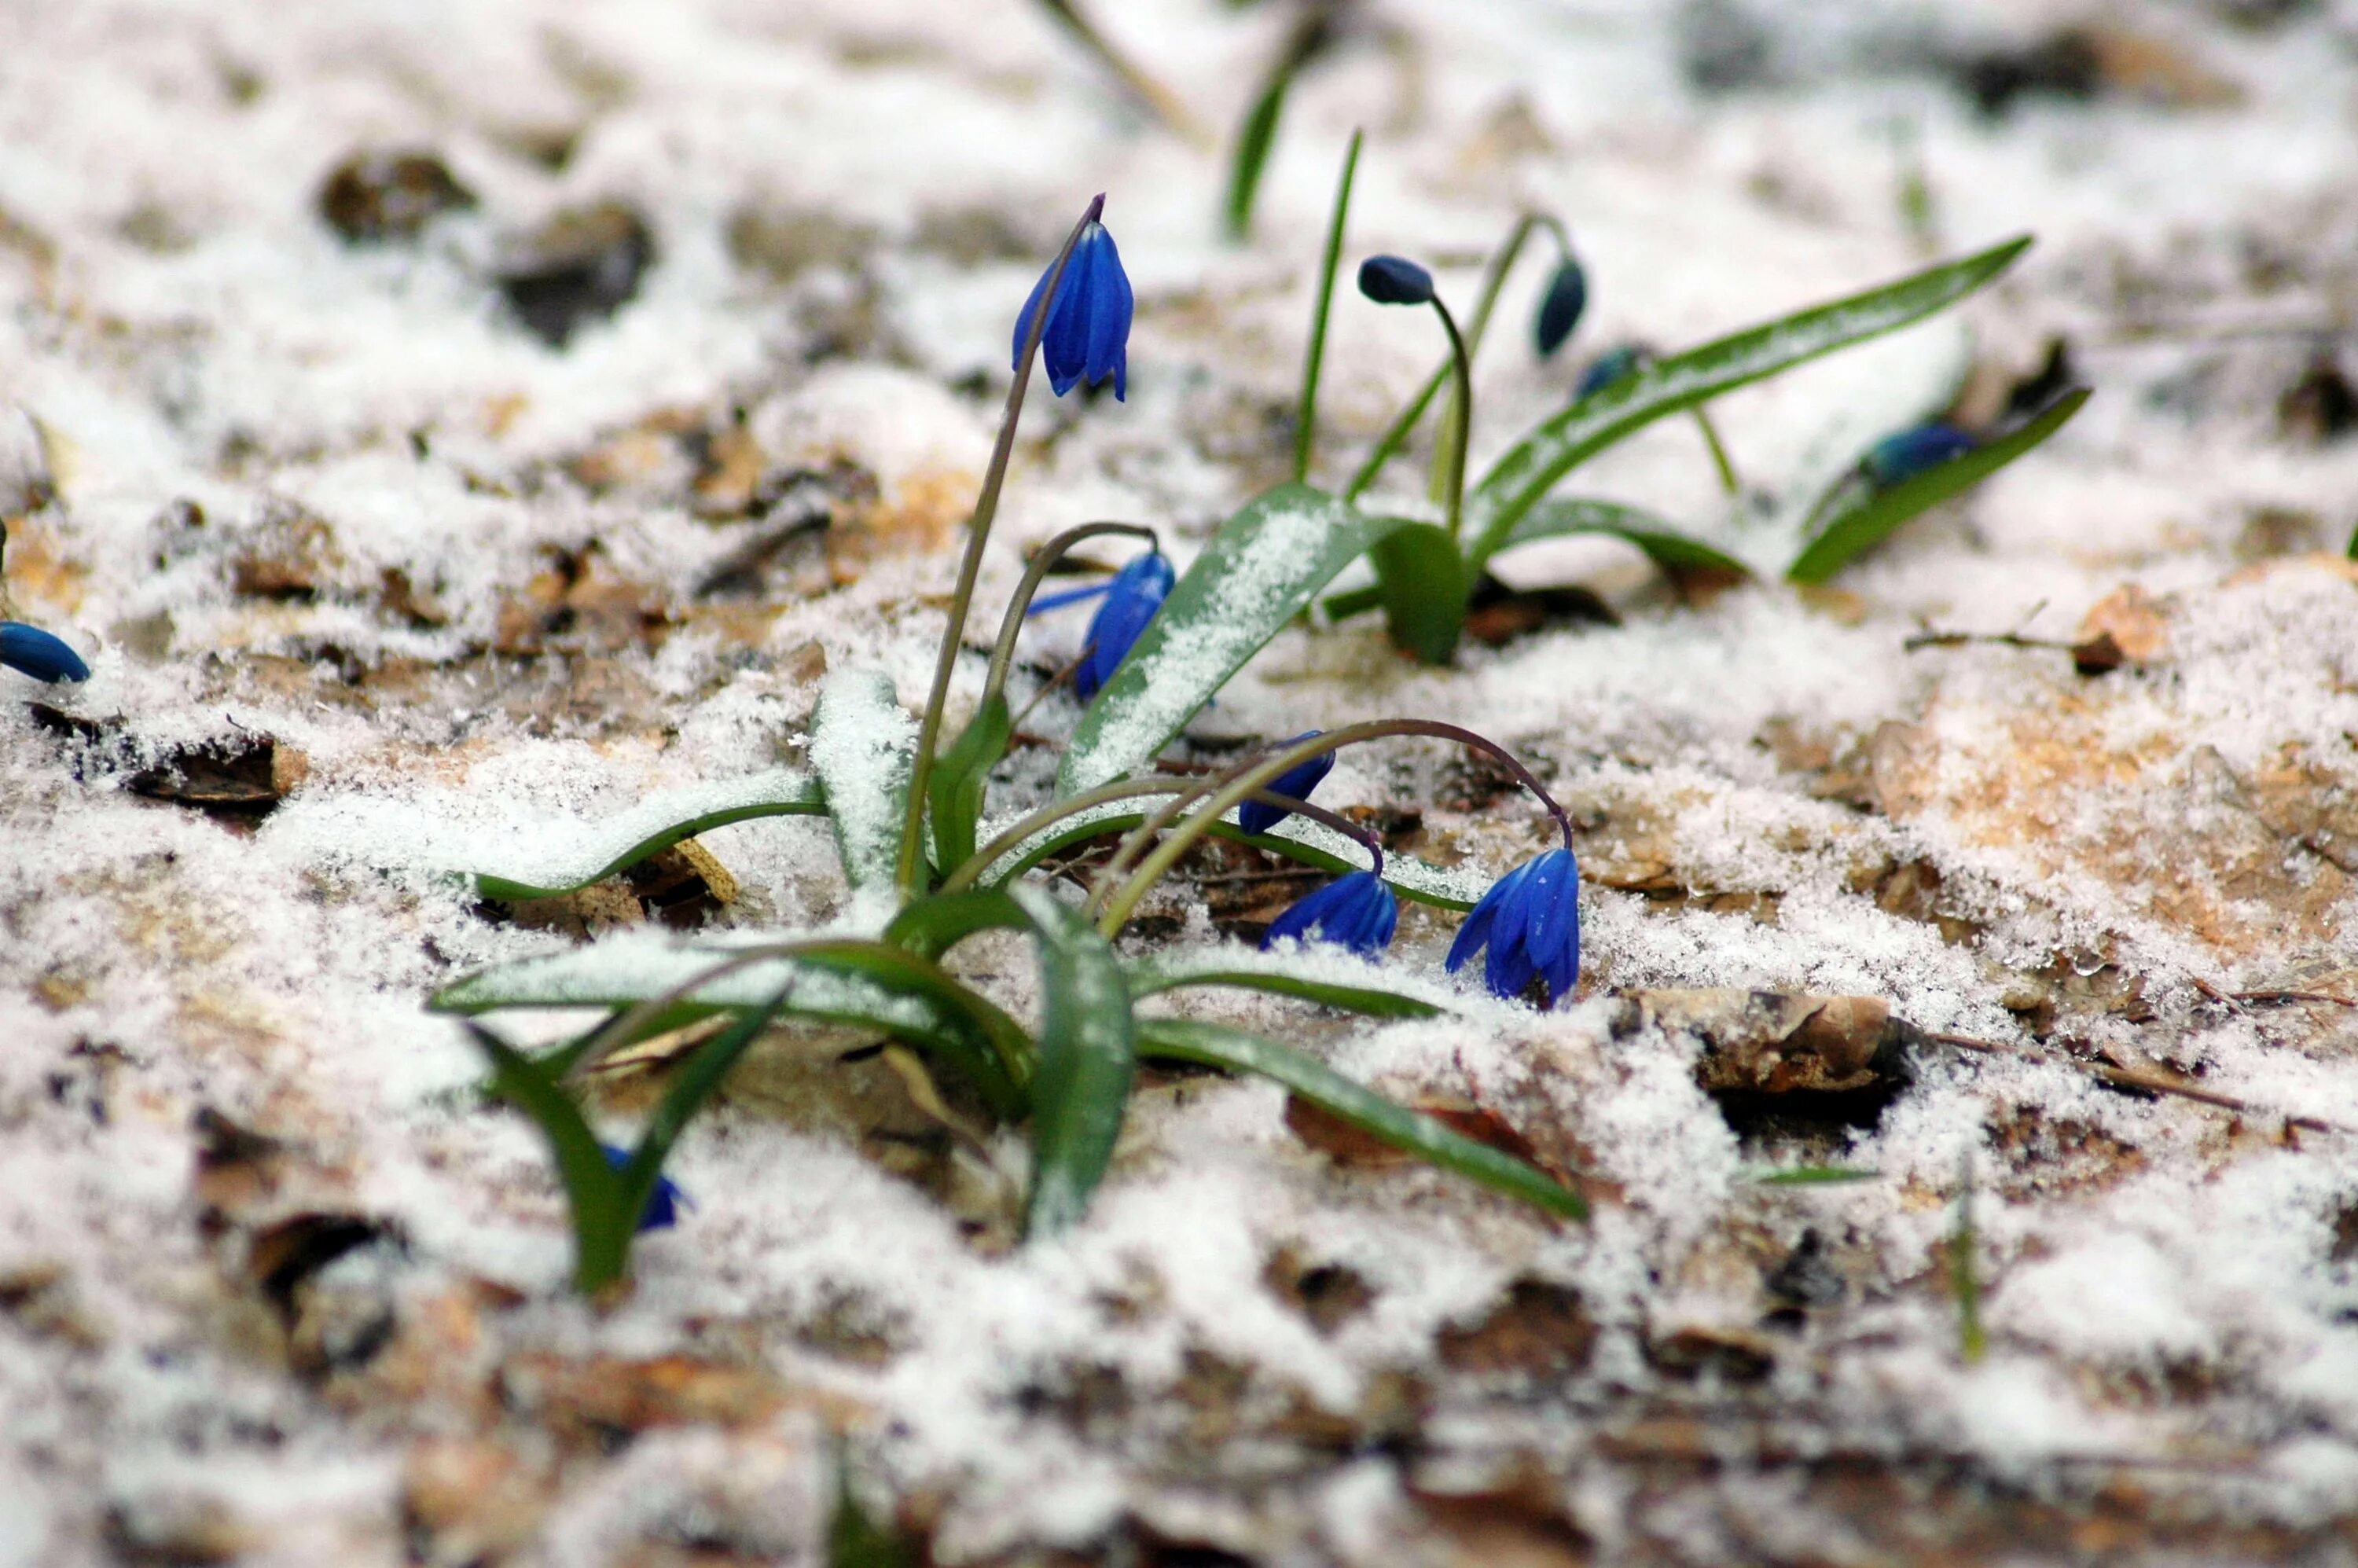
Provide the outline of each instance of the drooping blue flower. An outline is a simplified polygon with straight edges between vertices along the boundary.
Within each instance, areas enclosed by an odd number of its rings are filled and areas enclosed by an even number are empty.
[[[1584,269],[1577,260],[1566,254],[1551,279],[1534,322],[1534,341],[1541,358],[1552,357],[1571,336],[1585,308],[1587,290]]]
[[[1625,344],[1607,351],[1590,362],[1577,382],[1574,395],[1575,400],[1588,397],[1637,373],[1643,356],[1643,350],[1636,344]]]
[[[1390,945],[1397,925],[1398,903],[1389,886],[1373,871],[1354,871],[1321,886],[1288,908],[1271,923],[1260,945],[1265,951],[1282,939],[1292,938],[1306,942],[1315,938],[1342,946],[1371,958]]]
[[[1514,869],[1485,893],[1464,922],[1448,955],[1447,968],[1454,973],[1487,945],[1485,984],[1495,995],[1510,1000],[1522,996],[1535,975],[1547,980],[1550,1007],[1570,997],[1579,971],[1578,867],[1571,850],[1560,849],[1541,854]]]
[[[24,622],[0,622],[0,664],[34,678],[49,683],[86,681],[91,674],[85,663],[72,648],[57,636]]]
[[[1879,489],[1888,488],[1974,450],[1978,443],[1973,436],[1950,425],[1936,421],[1899,431],[1878,441],[1863,458],[1861,467],[1867,479]]]
[[[693,1206],[679,1187],[668,1176],[659,1176],[636,1227],[639,1233],[671,1227],[676,1224],[678,1206]],[[633,1156],[629,1151],[601,1143],[600,1147],[610,1166],[619,1173],[628,1164]]]
[[[1170,560],[1155,549],[1129,562],[1107,587],[1105,598],[1088,629],[1087,649],[1075,675],[1076,692],[1085,703],[1094,697],[1118,668],[1174,587],[1175,574]]]
[[[1264,786],[1268,793],[1304,801],[1334,766],[1335,755],[1332,752],[1323,753],[1286,772]],[[1249,834],[1265,834],[1293,813],[1281,807],[1249,799],[1238,807],[1238,825]],[[1314,738],[1321,732],[1314,730],[1299,735],[1285,742],[1286,748]]]
[[[1117,401],[1126,400],[1126,345],[1133,317],[1133,294],[1113,239],[1094,215],[1103,199],[1099,197],[1074,247],[1049,306],[1040,347],[1054,394],[1061,397],[1077,384],[1095,385],[1111,377]],[[1014,325],[1012,359],[1020,371],[1033,317],[1055,271],[1053,265],[1034,287]]]
[[[1364,297],[1380,305],[1421,305],[1432,302],[1435,294],[1434,279],[1427,269],[1403,257],[1381,254],[1363,261],[1357,276],[1357,287]]]

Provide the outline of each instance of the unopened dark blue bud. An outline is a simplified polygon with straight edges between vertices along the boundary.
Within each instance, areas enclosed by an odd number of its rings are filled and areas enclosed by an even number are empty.
[[[1110,678],[1159,610],[1174,585],[1175,574],[1169,560],[1155,549],[1132,560],[1113,579],[1088,630],[1087,650],[1075,674],[1076,693],[1085,701],[1091,700]]]
[[[676,1224],[678,1207],[687,1202],[684,1194],[670,1178],[659,1175],[636,1227],[639,1233],[671,1227]],[[630,1152],[617,1147],[601,1143],[600,1147],[610,1167],[618,1172],[625,1168],[633,1157]]]
[[[1261,946],[1264,950],[1287,938],[1304,941],[1322,939],[1372,957],[1388,946],[1396,930],[1398,913],[1397,898],[1376,872],[1351,872],[1314,891],[1281,914],[1266,932]]]
[[[1943,422],[1931,422],[1893,434],[1877,442],[1862,460],[1862,471],[1877,489],[1889,487],[1974,451],[1978,444],[1973,436]]]
[[[1124,400],[1126,389],[1126,342],[1133,320],[1134,297],[1112,237],[1103,225],[1093,219],[1083,227],[1048,307],[1040,349],[1054,393],[1061,397],[1076,384],[1095,385],[1111,377],[1117,400]],[[1036,284],[1016,322],[1013,336],[1013,362],[1020,371],[1033,318],[1055,272],[1054,265]]]
[[[1601,354],[1585,368],[1575,386],[1575,400],[1586,398],[1636,373],[1644,357],[1644,351],[1637,345],[1622,345]]]
[[[1435,297],[1434,278],[1427,269],[1403,257],[1383,254],[1368,258],[1359,268],[1357,282],[1361,294],[1378,304],[1415,306],[1429,303]]]
[[[1306,800],[1318,784],[1331,771],[1335,762],[1335,754],[1328,751],[1284,773],[1264,787],[1267,793],[1297,800]],[[1238,824],[1248,834],[1265,834],[1293,813],[1287,810],[1258,801],[1247,801],[1238,807]],[[1303,733],[1286,742],[1287,748],[1316,737],[1320,732],[1314,730]]]
[[[1462,925],[1446,960],[1453,974],[1487,946],[1485,982],[1492,993],[1509,1000],[1521,997],[1535,977],[1546,979],[1551,1008],[1571,996],[1579,970],[1579,871],[1570,850],[1555,849],[1527,861],[1500,879],[1477,903]]]
[[[1534,341],[1540,357],[1552,356],[1572,335],[1585,309],[1587,293],[1585,273],[1577,260],[1567,256],[1555,271],[1543,296],[1534,325]]]
[[[49,683],[87,681],[90,673],[86,665],[70,645],[51,633],[22,622],[0,622],[0,664],[34,678]]]

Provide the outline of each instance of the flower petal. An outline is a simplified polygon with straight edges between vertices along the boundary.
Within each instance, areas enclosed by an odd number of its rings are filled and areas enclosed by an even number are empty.
[[[0,622],[0,664],[34,678],[53,684],[88,680],[90,673],[86,664],[70,645],[53,634],[24,622]]]
[[[1083,244],[1092,251],[1087,287],[1086,381],[1096,385],[1109,375],[1114,377],[1116,400],[1123,401],[1126,390],[1126,342],[1133,320],[1134,297],[1111,235],[1101,225],[1092,224]]]

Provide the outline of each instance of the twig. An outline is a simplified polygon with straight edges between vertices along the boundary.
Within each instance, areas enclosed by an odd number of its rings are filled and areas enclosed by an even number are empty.
[[[2325,993],[2293,990],[2254,990],[2231,993],[2230,1000],[2266,1005],[2313,1003],[2327,1004],[2358,1010],[2358,1000]]]
[[[2071,1065],[2113,1086],[2188,1099],[2245,1115],[2281,1118],[2287,1126],[2321,1132],[2358,1131],[2351,1127],[2315,1117],[2280,1112],[2230,1095],[2192,1086],[2158,1073],[2094,1062],[2010,1044],[1937,1032],[1923,1032],[1922,1038],[1930,1042],[1985,1054],[2004,1054]]]

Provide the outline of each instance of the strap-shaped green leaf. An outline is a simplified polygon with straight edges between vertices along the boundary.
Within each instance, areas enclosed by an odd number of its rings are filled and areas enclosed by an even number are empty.
[[[1031,919],[1007,892],[995,889],[978,889],[948,893],[935,893],[912,903],[898,914],[883,934],[883,939],[929,959],[936,959],[968,936],[987,929],[1027,927]]]
[[[1004,694],[994,692],[989,696],[952,745],[938,757],[927,785],[931,826],[938,867],[946,871],[964,863],[977,849],[976,828],[982,810],[989,774],[1005,754],[1014,726]]]
[[[1189,568],[1076,727],[1059,770],[1057,794],[1066,797],[1128,774],[1153,757],[1230,677],[1346,566],[1397,525],[1397,520],[1368,518],[1320,490],[1286,483],[1261,495],[1223,524]]]
[[[1125,968],[1133,1000],[1188,987],[1225,987],[1286,996],[1375,1017],[1406,1019],[1435,1016],[1444,1011],[1442,1003],[1397,989],[1362,983],[1362,975],[1380,972],[1353,958],[1311,950],[1297,954],[1264,953],[1224,947],[1197,951],[1179,950],[1152,955],[1127,962]]]
[[[1595,499],[1565,498],[1541,502],[1518,522],[1506,544],[1509,546],[1552,538],[1594,534],[1618,537],[1639,548],[1667,575],[1702,571],[1748,579],[1752,571],[1737,558],[1678,530],[1677,525],[1638,508]]]
[[[1368,553],[1377,579],[1376,589],[1384,609],[1389,634],[1393,644],[1426,665],[1445,665],[1455,651],[1463,631],[1469,585],[1456,543],[1443,527],[1428,523],[1407,521],[1372,546]]]
[[[1280,1083],[1297,1097],[1359,1130],[1432,1163],[1566,1218],[1585,1219],[1588,1208],[1581,1195],[1530,1164],[1458,1133],[1435,1119],[1399,1106],[1333,1071],[1307,1055],[1243,1032],[1195,1021],[1144,1019],[1139,1022],[1139,1052],[1147,1058],[1180,1060],[1255,1074]]]
[[[576,1103],[557,1085],[553,1073],[513,1048],[487,1029],[470,1023],[469,1035],[492,1064],[492,1092],[523,1111],[534,1121],[548,1144],[567,1198],[576,1247],[576,1285],[585,1293],[601,1288],[624,1275],[638,1209],[625,1210],[623,1177],[610,1166],[600,1144]]]
[[[876,672],[854,668],[829,676],[813,716],[808,750],[810,761],[820,780],[846,879],[857,894],[889,895],[895,884],[899,844],[912,784],[916,724],[900,705],[891,678]]]
[[[1034,1237],[1056,1234],[1079,1221],[1111,1161],[1136,1071],[1135,1038],[1129,988],[1110,946],[1088,921],[1041,888],[1025,886],[1011,891],[1035,927],[1043,1002],[1038,1066],[1032,1084],[1033,1169],[1026,1212],[1026,1234]]]
[[[2043,442],[2070,420],[2086,402],[2090,392],[2083,387],[2068,392],[2022,427],[1879,492],[1857,482],[1838,489],[1831,499],[1853,498],[1823,524],[1785,572],[1790,581],[1806,584],[1823,584],[1862,552],[1876,545],[1914,516],[1970,487]]]
[[[1922,319],[1985,285],[2009,265],[2031,242],[2024,237],[1874,289],[1778,319],[1653,362],[1589,395],[1546,421],[1503,454],[1467,499],[1468,560],[1476,571],[1513,536],[1519,523],[1564,475],[1582,461],[1656,420],[1837,349]]]

